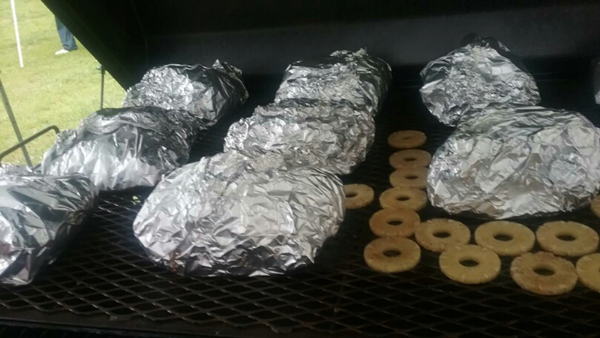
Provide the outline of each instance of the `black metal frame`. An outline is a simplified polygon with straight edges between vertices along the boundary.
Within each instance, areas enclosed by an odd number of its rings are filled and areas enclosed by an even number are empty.
[[[58,135],[60,131],[58,127],[54,125],[52,125],[43,129],[23,140],[14,145],[1,153],[0,154],[0,164],[2,161],[2,159],[11,153],[20,148],[25,149],[26,144],[38,138],[44,134],[48,132],[53,131]],[[31,160],[27,160],[29,166],[31,166]]]
[[[36,139],[49,131],[54,131],[57,136],[60,132],[58,127],[54,125],[49,126],[41,130],[27,138],[23,140],[19,129],[18,124],[14,116],[2,83],[0,78],[0,95],[14,130],[18,143],[4,151],[0,155],[0,163],[2,163],[2,159],[11,153],[20,148],[22,149],[25,160],[28,166],[33,166],[28,152],[26,146],[28,143]],[[101,73],[99,105],[101,110],[103,108],[105,80],[105,69],[101,64],[99,69]]]
[[[9,102],[8,97],[5,90],[0,78],[0,99],[2,100],[3,104],[12,126],[19,146],[22,150],[24,158],[27,164],[31,167],[32,163],[29,154],[24,144],[20,144],[24,142],[23,141],[22,136],[13,112]],[[4,156],[0,156],[0,159]],[[11,150],[10,152],[15,151]]]
[[[100,91],[100,109],[103,109],[104,97],[105,78],[105,69],[101,64],[100,67],[101,76]]]

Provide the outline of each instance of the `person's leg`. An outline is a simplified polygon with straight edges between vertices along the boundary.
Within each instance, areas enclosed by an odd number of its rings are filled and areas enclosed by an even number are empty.
[[[74,50],[78,48],[74,38],[72,34],[56,16],[56,24],[58,33],[62,44],[64,49],[69,51]]]

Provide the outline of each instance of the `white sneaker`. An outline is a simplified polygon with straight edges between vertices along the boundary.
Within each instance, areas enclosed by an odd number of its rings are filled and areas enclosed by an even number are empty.
[[[69,53],[70,51],[67,50],[63,48],[64,49],[61,49],[56,52],[55,51],[55,55],[60,55]]]

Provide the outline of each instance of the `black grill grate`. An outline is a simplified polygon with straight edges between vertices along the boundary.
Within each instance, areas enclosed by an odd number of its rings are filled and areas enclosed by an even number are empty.
[[[0,316],[6,320],[31,320],[89,327],[191,334],[251,336],[268,336],[276,332],[292,333],[287,336],[328,335],[347,337],[364,334],[379,336],[404,335],[423,337],[465,336],[472,337],[534,335],[588,336],[600,332],[600,295],[580,286],[565,296],[539,297],[523,291],[511,280],[508,268],[511,260],[503,259],[502,273],[496,281],[480,286],[466,286],[449,281],[438,269],[437,255],[424,250],[422,260],[414,271],[398,274],[382,274],[371,271],[363,262],[362,252],[365,245],[375,238],[368,226],[369,217],[379,209],[376,201],[364,209],[350,210],[337,236],[327,242],[315,265],[288,276],[272,278],[192,278],[180,277],[150,262],[132,233],[131,225],[148,192],[105,194],[82,239],[65,251],[61,258],[31,285],[17,288],[0,287]],[[394,150],[387,146],[387,135],[396,130],[417,129],[426,132],[428,139],[425,149],[433,153],[452,130],[434,121],[421,104],[416,87],[395,87],[384,113],[378,119],[376,141],[365,163],[343,181],[364,183],[373,186],[377,195],[389,187],[388,176],[392,170],[387,161]],[[548,98],[547,105],[597,112],[591,96],[581,99],[588,88],[575,81],[541,81],[542,97]],[[566,219],[578,221],[600,230],[600,220],[585,209],[574,213],[554,217],[517,220],[533,228],[550,219]],[[205,135],[195,157],[219,151],[227,127],[225,123]],[[420,213],[422,218],[447,217],[442,211],[428,207]],[[472,229],[482,221],[458,217]]]

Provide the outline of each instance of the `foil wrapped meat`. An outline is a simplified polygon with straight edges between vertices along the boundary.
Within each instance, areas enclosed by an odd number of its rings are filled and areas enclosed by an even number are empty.
[[[59,176],[74,174],[82,174],[90,179],[101,190],[119,190],[139,186],[155,186],[165,173],[166,174],[188,162],[191,144],[195,139],[197,131],[205,127],[197,116],[186,111],[175,111],[154,107],[132,107],[126,108],[100,110],[86,118],[76,130],[68,130],[61,133],[52,147],[44,154],[41,165],[41,170],[44,174]]]
[[[12,168],[0,168],[0,244],[0,282],[6,284],[21,285],[30,283],[42,268],[54,261],[65,246],[78,232],[85,217],[94,207],[98,191],[89,179],[79,175],[59,177],[41,175],[28,168],[10,167]]]
[[[225,140],[225,151],[238,151],[251,157],[259,156],[272,152],[282,155],[288,163],[300,166],[306,165],[312,166],[338,174],[349,174],[357,165],[363,161],[374,140],[375,127],[373,118],[366,110],[359,111],[344,105],[315,104],[297,100],[287,100],[280,103],[257,107],[252,117],[243,119],[232,125]]]
[[[470,36],[467,40],[465,45],[453,51],[447,55],[430,62],[421,72],[421,76],[424,82],[421,91],[422,100],[429,111],[443,123],[450,126],[456,126],[467,111],[477,109],[482,109],[490,105],[530,106],[540,103],[540,95],[534,79],[527,71],[517,56],[508,50],[503,44],[492,38],[482,38],[478,36]]]
[[[199,162],[186,165],[167,176],[149,196],[134,222],[134,232],[151,259],[180,274],[202,276],[236,275],[245,276],[258,276],[283,274],[311,263],[327,238],[335,234],[344,216],[344,197],[342,182],[332,174],[309,168],[287,169],[279,156],[249,158],[236,152],[227,152],[203,158]]]
[[[241,71],[233,66],[217,60],[212,67],[206,67],[202,65],[184,65],[172,64],[154,68],[150,70],[145,74],[140,82],[128,89],[123,103],[123,107],[138,106],[156,106],[171,110],[185,110],[194,114],[202,119],[205,124],[209,126],[213,125],[227,112],[233,108],[244,103],[249,96],[241,79]]]
[[[381,59],[369,55],[365,49],[361,49],[356,52],[344,51],[337,51],[324,58],[296,62],[290,65],[285,72],[283,80],[276,94],[275,102],[291,99],[306,99],[348,105],[361,109],[365,109],[374,115],[380,110],[389,88],[392,76],[390,66]]]
[[[524,215],[536,215],[568,211],[587,205],[600,188],[600,133],[592,123],[578,113],[539,107],[508,108],[489,107],[483,111],[469,113],[450,137],[437,151],[432,159],[428,175],[428,195],[432,205],[440,207],[453,214],[467,212],[495,218],[505,218]]]

